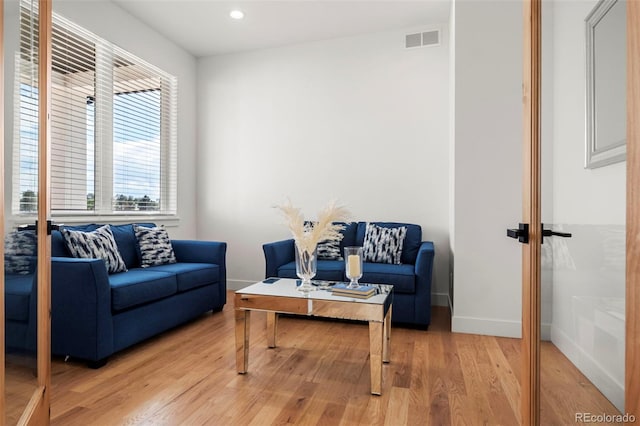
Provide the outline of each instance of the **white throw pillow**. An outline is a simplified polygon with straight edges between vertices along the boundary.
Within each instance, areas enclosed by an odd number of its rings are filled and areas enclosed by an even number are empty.
[[[372,223],[367,223],[363,245],[363,258],[364,262],[395,264],[400,264],[404,241],[407,231],[406,227],[387,228],[378,226]]]
[[[141,267],[155,266],[160,265],[176,263],[176,258],[167,231],[162,227],[157,227],[151,228],[134,225],[134,231],[139,245],[141,257]]]
[[[79,231],[63,228],[59,229],[63,236],[66,245],[73,257],[80,258],[92,258],[104,260],[108,273],[122,272],[127,271],[125,263],[121,256],[109,225],[104,225],[94,231],[88,232]]]

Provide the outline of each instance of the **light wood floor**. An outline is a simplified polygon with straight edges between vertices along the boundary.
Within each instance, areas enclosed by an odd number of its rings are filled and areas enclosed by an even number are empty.
[[[267,425],[271,424],[372,425],[444,425],[451,424],[482,425],[514,425],[519,423],[520,340],[514,339],[450,333],[448,310],[436,307],[433,322],[428,331],[393,327],[391,338],[391,363],[384,366],[383,396],[370,396],[368,353],[368,327],[364,324],[283,317],[279,323],[277,348],[268,350],[265,332],[266,314],[255,312],[252,317],[249,373],[239,376],[235,370],[233,302],[220,313],[208,314],[189,324],[164,334],[113,356],[105,367],[93,371],[80,362],[54,360],[52,368],[52,403],[51,416],[53,425]],[[617,413],[615,409],[551,344],[543,346],[545,369],[543,380],[542,419],[544,425],[575,424],[574,412]]]

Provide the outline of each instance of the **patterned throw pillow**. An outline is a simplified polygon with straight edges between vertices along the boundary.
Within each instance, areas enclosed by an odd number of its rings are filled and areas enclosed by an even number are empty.
[[[343,260],[340,250],[340,240],[325,240],[318,243],[317,248],[317,254],[318,260]]]
[[[123,272],[128,270],[121,256],[109,225],[104,225],[91,232],[76,231],[63,228],[60,229],[66,245],[73,257],[78,258],[94,258],[104,260],[108,274],[109,273]]]
[[[371,223],[367,223],[366,228],[363,246],[363,260],[366,262],[396,264],[400,264],[402,251],[407,229],[406,227],[389,228],[381,227]]]
[[[33,257],[36,256],[37,241],[36,236],[34,231],[25,230],[23,231],[13,231],[5,236],[5,272],[9,274],[26,274],[30,273],[32,269]]]
[[[151,228],[134,225],[135,234],[140,248],[141,258],[141,267],[155,266],[159,265],[176,263],[176,258],[167,231],[162,227],[157,227]]]

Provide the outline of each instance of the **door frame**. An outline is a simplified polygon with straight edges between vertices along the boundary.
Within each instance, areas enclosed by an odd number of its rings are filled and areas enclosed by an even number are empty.
[[[640,30],[640,2],[636,0],[627,0],[627,7],[627,133],[627,160],[626,217],[626,276],[625,309],[626,316],[625,329],[625,412],[640,417],[640,263],[640,188],[637,183],[640,178],[640,105]]]
[[[522,370],[521,393],[521,424],[526,425],[540,425],[540,270],[541,208],[540,195],[541,185],[540,174],[541,40],[541,0],[524,0],[523,7],[524,42],[523,85],[523,163],[524,167],[523,190],[523,223],[529,223],[529,244],[523,244],[522,261]],[[626,257],[625,298],[626,310],[625,333],[625,412],[640,417],[640,308],[640,216],[640,159],[640,40],[640,0],[627,0],[627,120],[626,201]]]
[[[4,0],[0,0],[0,20],[3,24],[3,31],[0,31],[0,196],[0,235],[4,236],[5,232],[4,226],[5,222],[4,195],[4,135],[5,131],[4,114],[4,99],[5,101],[4,89]],[[0,426],[5,426],[6,409],[5,400],[5,323],[5,284],[4,273],[0,275],[0,317],[2,320],[2,325],[0,333]],[[3,272],[5,268],[4,261],[4,244],[0,244],[0,263],[1,269]]]
[[[48,425],[50,420],[51,360],[51,333],[50,329],[51,313],[50,289],[51,263],[50,207],[51,100],[52,40],[52,0],[38,0],[38,47],[38,87],[39,105],[38,126],[39,130],[38,155],[38,209],[36,229],[37,237],[37,269],[38,273],[37,286],[38,301],[37,308],[37,362],[38,388],[41,393],[35,393],[33,399],[33,410],[25,409],[23,425]]]
[[[539,425],[540,389],[540,308],[541,224],[541,175],[540,171],[541,151],[540,127],[541,83],[541,0],[523,0],[523,39],[524,43],[523,72],[523,202],[522,222],[529,225],[529,242],[522,245],[522,343],[521,402],[521,425]]]

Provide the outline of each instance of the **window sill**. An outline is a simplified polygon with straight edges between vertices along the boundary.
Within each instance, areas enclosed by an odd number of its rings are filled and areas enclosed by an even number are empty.
[[[177,227],[180,223],[180,219],[177,215],[145,214],[134,214],[130,215],[112,214],[95,215],[59,214],[52,214],[52,221],[57,224],[87,224],[91,223],[104,224],[122,224],[133,223],[152,222],[158,225],[163,225],[167,227]],[[13,215],[13,222],[17,225],[32,223],[36,220],[36,215]]]

